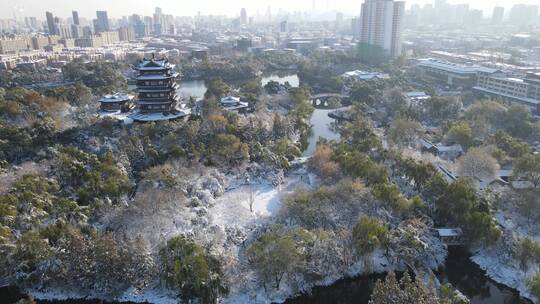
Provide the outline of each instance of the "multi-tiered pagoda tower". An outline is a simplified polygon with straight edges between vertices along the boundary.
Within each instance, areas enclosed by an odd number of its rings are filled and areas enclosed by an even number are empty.
[[[176,119],[186,117],[190,114],[190,110],[180,103],[179,97],[177,95],[177,79],[180,75],[174,71],[175,65],[170,63],[165,58],[159,59],[154,58],[150,59],[145,58],[136,65],[133,69],[138,73],[136,77],[137,90],[138,94],[138,111],[129,117],[137,121],[152,121]]]

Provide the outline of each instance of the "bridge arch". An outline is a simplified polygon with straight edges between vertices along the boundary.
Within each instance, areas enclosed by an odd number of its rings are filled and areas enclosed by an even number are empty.
[[[319,108],[332,108],[338,106],[342,106],[343,104],[343,100],[348,98],[348,96],[342,94],[334,93],[328,93],[324,94],[317,94],[312,96],[311,98],[311,102],[314,107]],[[341,105],[332,104],[330,104],[337,100],[340,104]]]

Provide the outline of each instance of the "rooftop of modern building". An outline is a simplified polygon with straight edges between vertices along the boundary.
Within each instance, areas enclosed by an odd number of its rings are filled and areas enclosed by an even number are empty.
[[[376,72],[370,72],[359,70],[354,70],[356,71],[351,71],[347,72],[342,75],[344,77],[349,77],[355,78],[359,80],[383,79],[388,79],[389,75],[384,73]]]
[[[427,98],[432,97],[426,93],[422,91],[413,91],[411,92],[406,92],[405,95],[406,97],[413,98]]]
[[[495,73],[501,70],[486,67],[474,64],[458,64],[446,61],[444,61],[432,58],[423,58],[417,59],[418,63],[418,66],[422,66],[434,68],[442,70],[449,72],[461,74],[475,74],[479,72],[490,73]]]
[[[473,90],[493,95],[495,95],[514,100],[516,100],[524,104],[535,106],[539,106],[540,104],[540,100],[529,98],[522,97],[506,94],[502,92],[494,90],[480,86],[477,86],[473,87]]]
[[[524,83],[524,79],[512,77],[502,77],[496,76],[498,77],[493,77],[491,78],[496,79],[509,82],[518,83]]]
[[[537,81],[540,80],[540,73],[536,73],[530,72],[532,73],[527,73],[526,78],[527,79],[533,80]]]

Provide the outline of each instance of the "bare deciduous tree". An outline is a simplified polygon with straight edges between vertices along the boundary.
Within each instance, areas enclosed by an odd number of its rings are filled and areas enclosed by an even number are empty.
[[[256,196],[256,192],[255,187],[254,185],[250,185],[248,189],[248,200],[250,211],[251,212],[253,213],[253,206],[255,202]]]
[[[463,156],[459,159],[457,164],[458,168],[458,172],[461,176],[470,177],[480,180],[489,180],[494,178],[499,168],[498,162],[482,148],[471,148],[468,153]]]

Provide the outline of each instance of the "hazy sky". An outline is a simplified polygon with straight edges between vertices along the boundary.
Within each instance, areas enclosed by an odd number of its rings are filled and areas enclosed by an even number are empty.
[[[95,18],[95,10],[108,10],[109,16],[115,18],[135,13],[147,15],[152,15],[154,6],[159,6],[163,8],[164,13],[180,16],[194,15],[199,11],[203,14],[214,14],[239,15],[240,8],[245,7],[248,11],[248,15],[255,15],[258,9],[261,14],[266,13],[266,7],[271,6],[274,13],[280,8],[291,11],[298,10],[310,10],[315,2],[318,9],[326,10],[327,8],[344,12],[350,15],[360,11],[360,5],[363,0],[0,0],[0,18],[12,18],[14,10],[18,10],[22,16],[35,16],[43,20],[47,10],[62,18],[66,18],[70,16],[72,10],[78,10],[81,17]],[[471,7],[483,9],[490,12],[494,5],[509,7],[517,3],[540,4],[540,0],[446,0],[450,3],[469,3]],[[406,4],[418,3],[422,4],[433,3],[433,0],[409,0]]]

